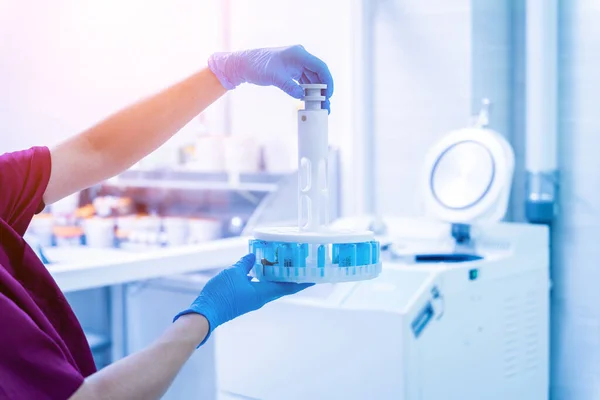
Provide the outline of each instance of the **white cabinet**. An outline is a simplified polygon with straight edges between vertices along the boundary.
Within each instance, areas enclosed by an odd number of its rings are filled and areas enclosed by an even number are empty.
[[[211,274],[194,274],[177,276],[142,282],[127,285],[125,290],[126,332],[125,347],[128,354],[140,351],[148,346],[161,335],[171,324],[174,316],[179,312],[187,308],[200,292]],[[214,335],[207,342],[193,354],[184,366],[163,398],[164,400],[187,399],[209,400],[217,398]]]

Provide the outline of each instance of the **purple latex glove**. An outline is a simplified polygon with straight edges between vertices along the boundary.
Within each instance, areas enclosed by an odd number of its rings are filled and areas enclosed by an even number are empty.
[[[230,90],[245,82],[262,86],[277,86],[292,97],[300,100],[303,96],[303,90],[298,84],[321,83],[328,85],[322,107],[330,112],[330,98],[333,94],[334,85],[331,74],[326,64],[322,60],[307,52],[301,44],[289,47],[255,49],[229,53],[215,53],[208,59],[208,66],[225,88]]]

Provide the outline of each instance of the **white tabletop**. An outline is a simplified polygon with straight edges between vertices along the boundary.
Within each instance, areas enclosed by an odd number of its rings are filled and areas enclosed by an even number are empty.
[[[248,237],[238,237],[233,238],[218,240],[196,245],[168,248],[153,249],[142,252],[134,252],[116,249],[95,249],[84,247],[46,248],[44,253],[52,263],[46,266],[63,292],[82,290],[113,285],[165,276],[226,267],[231,265],[248,252]]]

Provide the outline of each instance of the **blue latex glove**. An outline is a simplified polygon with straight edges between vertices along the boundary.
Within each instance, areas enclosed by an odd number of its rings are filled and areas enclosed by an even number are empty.
[[[177,320],[180,316],[192,313],[202,314],[209,321],[209,333],[200,345],[204,343],[218,326],[239,316],[258,309],[267,303],[283,296],[294,294],[314,284],[307,284],[262,282],[252,282],[249,273],[255,262],[255,257],[252,253],[242,258],[232,267],[224,270],[207,282],[201,293],[187,310],[182,311],[173,320]]]
[[[289,47],[256,49],[229,53],[216,53],[209,57],[208,64],[210,69],[226,89],[230,90],[245,82],[262,86],[277,86],[292,97],[300,100],[303,96],[303,90],[298,84],[317,83],[327,84],[326,99],[322,107],[330,111],[329,99],[333,94],[333,80],[327,65],[321,60],[306,51],[303,46],[298,45]]]

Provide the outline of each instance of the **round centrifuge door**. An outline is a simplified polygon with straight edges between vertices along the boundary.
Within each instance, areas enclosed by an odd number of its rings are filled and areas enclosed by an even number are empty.
[[[444,136],[429,149],[425,158],[422,192],[427,214],[439,220],[453,223],[496,222],[502,219],[507,209],[514,165],[514,155],[510,144],[498,133],[488,129],[468,128],[450,132]]]
[[[475,141],[462,141],[454,144],[441,153],[434,166],[430,178],[430,188],[437,202],[446,208],[458,210],[472,207],[485,197],[494,180],[495,170],[494,159],[488,148]]]

